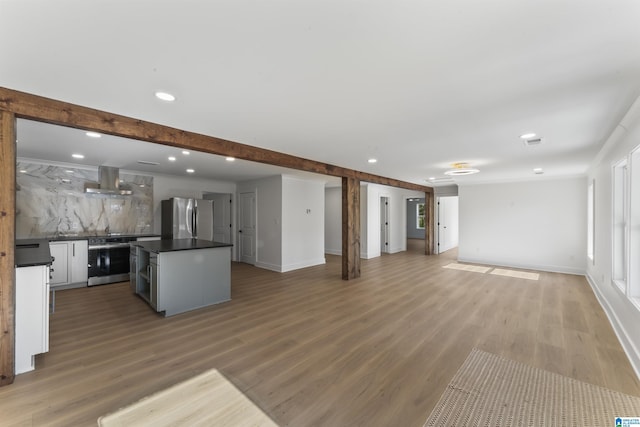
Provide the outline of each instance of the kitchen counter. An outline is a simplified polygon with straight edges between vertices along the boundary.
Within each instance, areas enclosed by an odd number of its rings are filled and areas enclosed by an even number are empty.
[[[52,258],[50,253],[49,242],[47,239],[21,239],[15,241],[15,267],[23,267],[47,265],[52,264]]]
[[[42,237],[49,241],[63,241],[86,240],[98,237],[102,238],[113,237],[131,238],[154,237],[161,237],[157,234],[117,234],[113,233],[111,234],[75,234],[55,235],[46,237]]]
[[[168,239],[164,240],[149,241],[137,242],[132,242],[131,246],[138,246],[148,251],[155,253],[171,252],[176,251],[214,248],[228,247],[232,247],[232,244],[218,242],[199,239]]]

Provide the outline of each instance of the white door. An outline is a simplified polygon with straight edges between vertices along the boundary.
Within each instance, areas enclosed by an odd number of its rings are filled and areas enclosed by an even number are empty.
[[[390,226],[389,221],[389,197],[381,197],[380,200],[380,249],[381,253],[389,253],[390,249],[389,244],[389,240],[390,236],[389,229]]]
[[[256,199],[255,192],[240,193],[240,199],[238,208],[239,212],[238,237],[240,261],[254,265],[256,261]]]
[[[214,205],[213,240],[218,242],[231,243],[231,229],[232,225],[231,216],[231,209],[232,205],[231,200],[231,194],[217,194],[207,197],[214,201]]]
[[[195,218],[195,228],[196,232],[195,234],[198,239],[208,240],[210,241],[214,240],[213,232],[214,214],[214,202],[211,200],[195,200],[195,207],[196,211]]]
[[[458,196],[449,196],[447,197],[439,197],[438,202],[438,253],[442,253],[458,246]]]

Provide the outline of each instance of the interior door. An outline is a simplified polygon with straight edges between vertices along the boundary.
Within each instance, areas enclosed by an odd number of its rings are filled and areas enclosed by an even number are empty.
[[[232,222],[231,209],[232,205],[231,200],[231,194],[219,193],[221,194],[211,194],[206,196],[207,199],[213,200],[214,203],[213,208],[214,213],[213,218],[213,240],[218,242],[231,243],[231,234]]]
[[[256,199],[255,192],[249,192],[247,193],[240,193],[239,207],[238,205],[239,213],[238,237],[240,261],[254,265],[256,261]]]
[[[458,246],[458,196],[450,196],[448,197],[440,197],[438,200],[438,254],[454,248]]]
[[[214,212],[214,202],[211,200],[195,200],[196,206],[195,224],[196,236],[197,238],[211,241],[214,240],[213,234]]]

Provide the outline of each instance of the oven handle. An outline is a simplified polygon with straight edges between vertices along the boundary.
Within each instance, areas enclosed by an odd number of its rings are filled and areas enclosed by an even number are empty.
[[[131,247],[129,243],[121,243],[119,244],[115,244],[95,245],[89,246],[88,249],[89,251],[93,250],[102,249],[126,248],[127,248]]]

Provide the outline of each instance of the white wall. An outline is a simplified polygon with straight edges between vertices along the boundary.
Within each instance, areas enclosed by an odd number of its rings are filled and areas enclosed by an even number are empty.
[[[325,188],[325,207],[324,234],[325,254],[341,255],[342,251],[342,191],[341,187]]]
[[[324,250],[325,184],[321,181],[312,181],[300,179],[284,175],[282,181],[282,257],[281,272],[322,264],[325,264]]]
[[[561,179],[459,186],[459,260],[463,261],[578,274],[585,274],[586,236],[586,177]]]
[[[380,245],[381,232],[380,227],[380,197],[389,197],[389,220],[390,224],[389,233],[390,237],[389,242],[389,252],[394,253],[406,250],[406,241],[407,237],[406,220],[407,198],[424,197],[424,193],[387,186],[367,183],[361,187],[361,199],[366,207],[365,215],[361,219],[362,223],[362,227],[366,232],[366,239],[361,239],[361,257],[366,259],[381,256]],[[366,198],[362,197],[362,193],[366,193]]]
[[[376,184],[362,183],[360,189],[360,202],[361,228],[360,232],[361,258],[367,259],[380,256],[380,197],[388,197],[390,205],[390,252],[392,253],[406,250],[407,231],[406,226],[407,198],[424,197],[424,193]],[[337,255],[342,255],[342,225],[341,221],[342,199],[341,187],[325,189],[325,252]]]
[[[588,179],[595,181],[595,231],[594,262],[587,262],[587,277],[595,293],[608,316],[636,372],[640,377],[640,312],[612,281],[612,168],[612,164],[625,157],[632,149],[640,144],[640,97],[620,124],[612,134],[590,168]],[[584,194],[588,190],[585,184]]]

